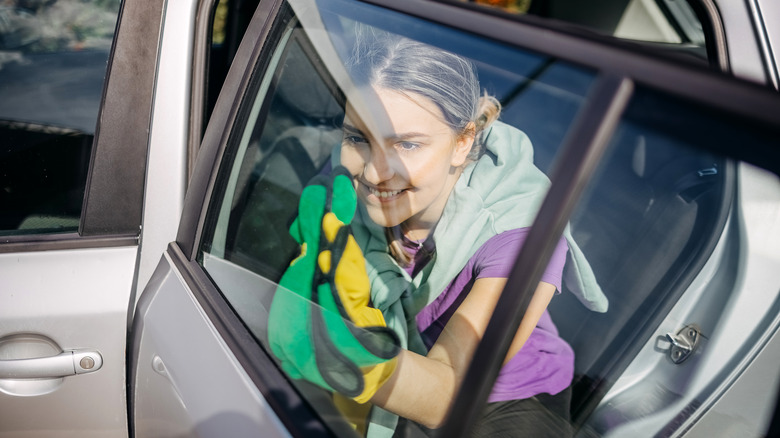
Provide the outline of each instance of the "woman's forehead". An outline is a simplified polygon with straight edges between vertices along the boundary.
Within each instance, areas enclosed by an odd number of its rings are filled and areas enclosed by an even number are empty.
[[[366,93],[348,101],[345,111],[345,123],[367,134],[371,133],[377,138],[392,138],[407,133],[416,132],[425,133],[429,135],[450,131],[449,127],[444,121],[443,114],[438,105],[426,97],[411,93],[403,93],[392,90],[372,88],[371,93]]]

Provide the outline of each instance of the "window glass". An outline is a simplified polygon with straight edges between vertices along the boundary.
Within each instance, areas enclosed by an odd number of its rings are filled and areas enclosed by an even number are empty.
[[[586,3],[568,0],[461,0],[495,8],[499,8],[512,14],[529,14],[563,21],[577,25],[599,33],[629,40],[657,44],[667,50],[692,55],[701,59],[707,59],[704,31],[699,17],[687,1],[673,0],[609,0]]]
[[[257,5],[260,0],[220,0],[214,3],[211,19],[211,42],[207,58],[208,62],[206,78],[204,120],[208,121],[226,76],[237,50],[242,37]],[[202,129],[205,133],[206,123],[203,123]]]
[[[418,395],[398,378],[384,381],[398,369],[397,357],[423,368],[443,352],[457,351],[452,369],[468,363],[470,350],[449,349],[475,340],[461,323],[484,324],[490,317],[476,304],[493,298],[494,279],[506,278],[547,187],[546,176],[593,83],[594,73],[567,63],[359,3],[336,0],[314,2],[297,0],[286,3],[273,31],[274,39],[253,77],[223,157],[207,216],[197,259],[250,330],[334,431],[356,430],[374,437],[389,431],[413,436],[439,424],[439,412],[447,408],[446,396],[425,397],[443,388],[433,376],[429,381],[405,380],[435,387]],[[478,427],[487,435],[506,418],[514,429],[539,425],[539,418],[551,419],[563,437],[581,427],[598,435],[654,413],[643,402],[612,405],[605,396],[636,358],[652,357],[658,379],[681,379],[666,333],[677,337],[689,323],[702,338],[710,337],[734,299],[755,300],[738,288],[739,230],[741,177],[750,171],[696,146],[746,141],[773,142],[741,121],[721,124],[721,116],[640,87],[612,138],[609,152],[542,278],[539,295],[549,292],[547,312],[543,305],[522,350],[507,359]],[[430,88],[453,91],[444,77],[458,84],[452,98],[468,95],[467,81],[455,82],[450,74],[454,60],[479,74],[478,96],[485,92],[501,104],[500,116],[480,138],[468,130],[481,121],[475,116],[458,126],[449,99],[425,97]],[[672,394],[661,391],[672,383],[647,380],[657,397],[653,409],[672,401],[683,405],[705,393],[691,386]],[[423,50],[403,64],[401,56],[367,66],[366,59],[412,48]],[[505,408],[522,412],[529,402],[535,410],[531,423],[519,427],[522,415],[499,415]],[[374,382],[374,405],[355,406],[339,393],[360,399]],[[483,155],[459,157],[461,144],[486,146]],[[350,229],[361,255],[357,257],[347,231],[324,216],[327,210]],[[675,304],[690,303],[701,312],[672,316]],[[445,53],[457,55],[432,70],[420,70]],[[399,389],[403,402],[382,395],[386,384]],[[772,303],[779,288],[775,283],[758,302]],[[339,165],[345,166],[349,185],[334,176]],[[400,353],[384,330],[387,326],[398,338]],[[372,307],[382,310],[382,324],[372,317]],[[366,298],[359,306],[347,290]],[[528,378],[545,388],[528,390]],[[767,224],[772,237],[779,231]],[[649,352],[640,348],[650,339]]]
[[[89,162],[108,59],[121,0],[93,0],[19,1],[4,1],[0,7],[0,124],[0,228],[0,234],[13,234],[72,231],[78,228]]]
[[[485,160],[505,162],[509,173],[516,173],[521,166],[534,167],[533,193],[541,201],[548,185],[541,169],[547,171],[593,80],[592,72],[546,57],[500,45],[428,23],[352,2],[318,2],[319,10],[308,2],[293,2],[288,10],[290,15],[277,30],[277,43],[266,71],[256,73],[239,124],[232,133],[209,212],[199,259],[212,279],[256,337],[276,358],[273,328],[273,308],[281,295],[294,295],[287,290],[289,265],[302,251],[291,230],[299,213],[302,191],[317,175],[330,175],[334,166],[347,161],[332,156],[360,148],[357,130],[368,131],[367,124],[380,123],[387,114],[371,109],[371,93],[355,92],[359,78],[346,60],[351,58],[357,35],[380,34],[388,29],[406,29],[406,37],[429,45],[437,51],[447,50],[472,64],[480,79],[474,101],[484,92],[493,96],[503,107],[496,136],[515,136],[517,159],[508,158],[509,152],[487,152]],[[338,428],[342,418],[353,424],[361,422],[336,403],[282,361],[282,366],[305,396],[332,426]],[[410,137],[393,145],[399,156],[419,143],[429,147],[435,136],[426,131],[424,137],[415,132],[398,133]],[[463,236],[451,234],[436,245],[457,246]],[[517,247],[508,245],[504,269],[510,268]],[[533,205],[523,217],[527,227],[534,216]],[[366,112],[350,109],[360,105],[367,106]],[[358,114],[372,114],[372,118],[361,119]],[[450,169],[449,164],[437,167],[438,171]],[[456,217],[461,207],[456,207],[451,216]],[[417,179],[426,175],[415,169]],[[386,244],[380,251],[388,257]],[[441,185],[437,180],[425,184]],[[470,222],[459,225],[468,229]],[[524,226],[512,223],[510,228]],[[461,94],[461,86],[453,94]]]

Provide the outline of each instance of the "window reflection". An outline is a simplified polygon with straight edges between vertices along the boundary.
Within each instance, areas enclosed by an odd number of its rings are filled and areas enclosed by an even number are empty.
[[[0,234],[75,231],[78,226],[92,144],[113,35],[120,4],[120,0],[67,0],[45,1],[22,0],[0,2],[0,140],[0,203],[3,207],[0,216]]]

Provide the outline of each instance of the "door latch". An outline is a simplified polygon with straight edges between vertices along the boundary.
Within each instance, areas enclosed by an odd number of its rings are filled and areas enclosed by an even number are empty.
[[[691,324],[686,326],[675,335],[667,332],[666,337],[672,344],[669,350],[670,358],[675,364],[679,364],[683,362],[695,351],[698,346],[701,334],[697,326]]]

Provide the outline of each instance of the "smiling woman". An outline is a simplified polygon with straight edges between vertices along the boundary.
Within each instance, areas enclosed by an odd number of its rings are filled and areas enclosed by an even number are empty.
[[[330,157],[334,172],[343,168],[352,178],[358,202],[356,215],[335,212],[347,193],[319,179],[305,188],[291,233],[301,245],[301,252],[284,275],[270,311],[269,338],[275,354],[290,373],[353,399],[340,399],[339,407],[355,424],[362,423],[360,407],[375,405],[368,418],[368,436],[429,433],[442,424],[502,291],[516,255],[523,244],[538,205],[548,186],[548,179],[533,164],[531,143],[523,132],[497,121],[501,106],[495,98],[481,94],[475,67],[465,58],[420,42],[358,26],[350,59],[345,65],[354,86],[347,94],[341,146]],[[497,433],[560,437],[572,434],[568,422],[569,387],[573,374],[573,351],[558,335],[546,308],[555,293],[562,289],[562,273],[569,245],[577,246],[562,237],[506,356],[505,364],[478,429],[479,435],[492,436]],[[305,310],[291,310],[296,307],[287,289],[329,309],[327,297],[345,308],[369,304],[384,316],[366,327],[343,311],[341,315],[374,334],[390,329],[402,347],[390,356],[371,355],[368,363],[356,357],[354,341],[332,332],[333,323],[320,322],[313,311],[311,342],[333,345],[320,351],[297,339],[286,339],[289,332],[305,332]],[[348,232],[365,255],[364,270],[351,270],[352,278],[339,273],[339,256],[354,250],[338,249],[337,238],[307,238],[303,224],[321,216],[323,233],[329,235],[331,207]],[[333,282],[323,282],[334,264],[337,270]],[[294,285],[301,278],[313,278],[313,285]],[[318,265],[313,262],[312,252],[321,251]],[[598,299],[598,284],[588,284]],[[356,335],[362,344],[369,335]],[[358,369],[356,377],[346,369]],[[365,384],[346,384],[356,379]],[[305,263],[313,271],[306,275]]]
[[[370,273],[372,302],[390,320],[413,321],[395,329],[407,349],[400,351],[396,370],[387,382],[376,389],[371,401],[387,411],[374,409],[368,433],[380,434],[379,430],[429,431],[442,423],[505,284],[512,258],[524,241],[526,230],[517,219],[533,206],[523,201],[507,209],[502,203],[523,192],[513,185],[479,187],[491,178],[500,179],[514,174],[527,180],[537,178],[530,192],[543,193],[547,181],[537,169],[525,176],[516,174],[517,167],[502,168],[501,160],[516,161],[518,151],[530,147],[524,134],[500,123],[493,126],[501,107],[493,97],[482,96],[474,67],[463,57],[408,39],[372,31],[359,32],[348,68],[359,92],[348,97],[340,162],[353,175],[364,218],[353,225],[360,236],[364,226],[368,237],[357,237],[366,255]],[[560,287],[567,247],[562,240],[525,316],[505,361],[506,365],[477,433],[487,436],[500,432],[538,436],[569,436],[567,389],[573,375],[573,352],[556,334],[545,308]],[[408,277],[407,291],[416,303],[404,303],[397,283],[390,287],[386,272],[394,269],[383,259],[389,252]],[[459,237],[463,239],[454,251],[440,252]],[[534,397],[543,393],[550,397],[544,404]],[[384,228],[384,233],[371,232],[376,224]],[[394,413],[405,419],[396,425]]]
[[[526,133],[498,119],[501,114],[514,125],[520,120],[512,98],[520,85],[503,76],[540,59],[506,52],[511,68],[492,69],[468,41],[455,36],[446,48],[396,34],[323,11],[322,19],[329,33],[327,39],[317,34],[322,24],[290,21],[285,47],[274,54],[274,80],[262,82],[236,155],[241,161],[231,171],[225,190],[233,199],[221,205],[213,234],[205,237],[203,263],[215,278],[222,278],[217,260],[223,258],[279,283],[276,288],[260,291],[263,313],[241,304],[242,294],[226,286],[224,292],[300,389],[308,395],[312,384],[325,390],[336,405],[314,403],[324,416],[343,418],[369,437],[429,435],[443,424],[546,192],[550,181],[534,163],[534,147]],[[593,276],[579,275],[590,267],[567,232],[536,286],[533,300],[514,338],[476,431],[483,436],[505,433],[560,437],[571,434],[568,409],[575,353],[558,333],[546,306],[563,287],[564,264],[590,295],[575,292],[590,309],[604,311],[607,302]],[[540,127],[559,122],[562,107],[558,105],[557,120],[536,117]],[[485,91],[489,88],[504,97],[505,105]],[[557,102],[578,93],[560,93]],[[483,84],[477,73],[487,73]],[[247,297],[259,295],[255,288]]]

